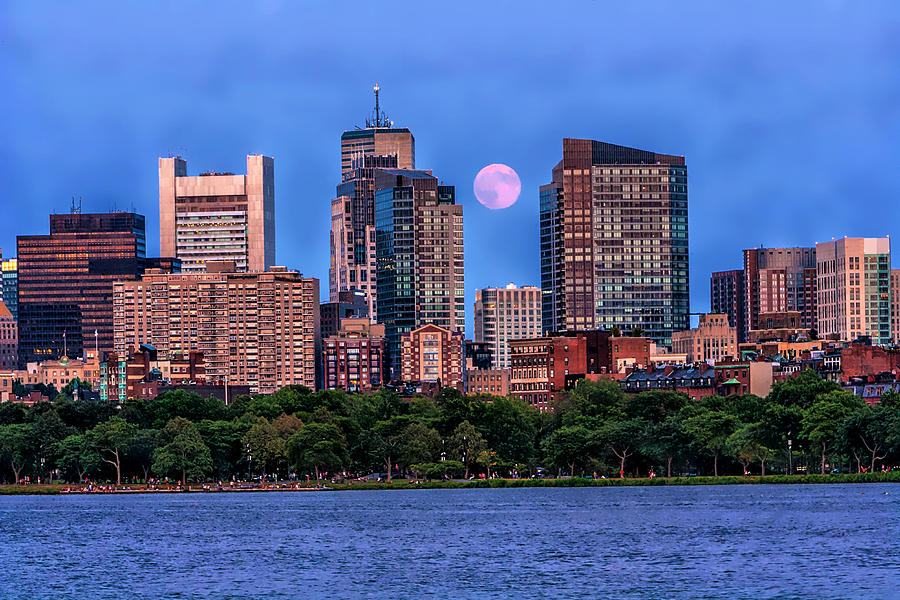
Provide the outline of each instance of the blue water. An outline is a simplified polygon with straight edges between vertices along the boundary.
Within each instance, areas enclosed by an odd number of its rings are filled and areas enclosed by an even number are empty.
[[[0,599],[83,598],[455,598],[836,598],[900,598],[900,485],[864,485],[640,487],[618,488],[457,490],[377,492],[255,493],[187,495],[0,497]]]

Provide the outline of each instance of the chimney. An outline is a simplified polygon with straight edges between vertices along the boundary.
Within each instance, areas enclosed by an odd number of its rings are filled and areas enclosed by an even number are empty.
[[[665,365],[665,370],[664,372],[666,377],[668,377],[673,373],[675,369],[674,365],[670,364]]]

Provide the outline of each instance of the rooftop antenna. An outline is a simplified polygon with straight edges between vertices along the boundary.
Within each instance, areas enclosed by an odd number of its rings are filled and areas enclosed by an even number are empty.
[[[377,82],[374,87],[375,99],[375,107],[376,127],[380,126],[381,119],[380,117],[379,94],[380,88]]]
[[[391,122],[387,118],[380,110],[380,99],[379,97],[380,87],[377,82],[374,87],[375,99],[375,103],[374,120],[367,119],[366,124],[367,128],[376,128],[390,126]]]
[[[71,202],[71,214],[82,214],[82,198],[78,196],[77,202],[75,196],[73,196]]]

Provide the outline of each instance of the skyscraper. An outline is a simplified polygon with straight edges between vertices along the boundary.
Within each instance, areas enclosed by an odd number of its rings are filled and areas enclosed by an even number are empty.
[[[376,84],[376,107],[373,117],[367,120],[365,129],[346,130],[341,136],[342,179],[336,190],[336,196],[332,201],[332,218],[330,244],[329,295],[331,301],[337,301],[338,294],[345,291],[360,291],[366,295],[370,316],[374,319],[377,315],[377,292],[375,278],[375,228],[374,169],[415,169],[415,140],[407,128],[395,128],[380,110]]]
[[[744,250],[744,332],[738,332],[739,340],[746,341],[750,330],[761,329],[759,315],[769,313],[782,313],[788,311],[797,311],[801,313],[801,327],[807,329],[816,329],[817,314],[816,307],[816,248],[807,247],[795,248],[760,248]]]
[[[19,364],[24,367],[27,362],[59,358],[64,354],[71,358],[82,357],[85,350],[109,351],[113,349],[112,296],[113,281],[137,277],[146,265],[145,219],[141,214],[118,212],[106,214],[67,214],[50,216],[50,235],[18,236]]]
[[[510,366],[509,340],[541,337],[542,332],[541,311],[541,289],[534,286],[517,287],[510,283],[506,288],[485,288],[477,291],[474,307],[474,332],[475,342],[485,342],[491,350],[491,369],[504,369]]]
[[[233,261],[238,271],[263,272],[275,263],[275,230],[274,159],[261,155],[247,155],[247,175],[209,171],[195,177],[187,177],[186,162],[179,157],[159,159],[159,198],[161,255],[180,258],[184,272],[204,272],[207,261]]]
[[[392,377],[399,377],[400,336],[429,323],[456,332],[465,332],[463,232],[462,206],[455,203],[455,187],[443,185],[427,170],[384,169],[375,171],[376,272],[378,301],[377,321],[385,325]]]
[[[817,323],[820,336],[834,336],[842,340],[851,340],[863,336],[869,336],[874,344],[888,344],[891,338],[890,238],[844,238],[838,240],[817,244],[815,250],[817,273]]]
[[[727,314],[729,325],[735,328],[739,342],[744,342],[746,333],[744,325],[745,316],[744,301],[744,271],[739,269],[712,273],[710,279],[710,311],[714,314]]]
[[[645,336],[662,345],[671,345],[671,332],[688,329],[689,321],[687,173],[683,157],[655,153],[596,141],[565,138],[563,142],[563,159],[554,167],[551,183],[540,188],[540,228],[543,326],[545,331],[585,330],[617,327],[624,331],[640,329]]]
[[[374,88],[375,98],[375,107],[373,115],[367,120],[365,128],[357,128],[345,131],[341,137],[341,156],[342,176],[361,166],[365,156],[396,156],[398,169],[415,169],[415,140],[408,128],[395,128],[394,123],[381,111],[379,95],[380,89],[377,83]]]

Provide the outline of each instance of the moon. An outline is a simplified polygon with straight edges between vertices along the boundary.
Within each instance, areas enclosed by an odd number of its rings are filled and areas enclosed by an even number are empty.
[[[490,164],[479,171],[474,181],[474,192],[479,202],[489,209],[495,210],[507,208],[516,202],[521,192],[521,183],[516,171],[504,164]]]

